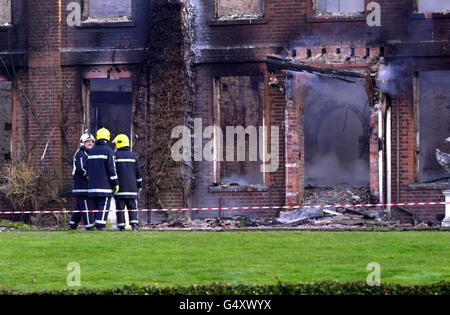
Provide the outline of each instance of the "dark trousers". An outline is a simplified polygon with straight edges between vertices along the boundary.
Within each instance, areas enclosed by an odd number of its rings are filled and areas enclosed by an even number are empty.
[[[133,226],[137,226],[139,222],[137,218],[137,211],[130,211],[133,210],[137,210],[137,200],[135,199],[123,199],[115,198],[116,204],[116,209],[122,211],[117,211],[117,225],[120,229],[120,227],[125,227],[125,211],[124,213],[125,205],[128,211],[130,225]]]
[[[93,213],[89,213],[88,210],[91,210],[90,206],[92,205],[90,198],[86,196],[77,196],[77,200],[75,209],[74,210],[78,211],[82,210],[86,210],[86,212],[74,212],[71,217],[69,224],[71,228],[76,229],[78,225],[81,220],[82,217],[83,219],[85,229],[86,228],[91,228],[94,226]]]
[[[101,228],[102,228],[106,227],[106,223],[107,221],[110,208],[111,200],[112,197],[91,197],[93,206],[93,210],[96,210],[95,215],[95,226]]]

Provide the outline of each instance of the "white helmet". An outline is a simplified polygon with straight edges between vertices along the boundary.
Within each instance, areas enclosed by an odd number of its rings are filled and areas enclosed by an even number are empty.
[[[95,142],[95,138],[92,134],[88,133],[86,133],[82,135],[80,139],[80,145],[84,145],[85,142],[91,140]]]

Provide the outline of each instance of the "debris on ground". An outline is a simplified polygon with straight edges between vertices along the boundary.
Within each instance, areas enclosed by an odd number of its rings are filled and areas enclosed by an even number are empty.
[[[256,217],[246,217],[241,215],[230,218],[218,218],[202,220],[198,219],[194,220],[187,217],[172,218],[167,222],[151,225],[143,229],[165,230],[170,229],[193,230],[221,230],[244,229],[338,229],[372,228],[430,227],[430,225],[419,222],[403,224],[399,221],[386,218],[385,210],[378,207],[355,207],[337,207],[305,208],[289,211],[280,211],[280,215],[276,218],[270,219],[260,219]],[[356,188],[343,186],[323,187],[307,186],[305,190],[305,198],[303,206],[314,205],[347,205],[368,204],[372,203],[369,187],[360,187]]]
[[[386,226],[396,224],[396,221],[388,222],[384,219],[385,212],[381,209],[364,207],[350,207],[351,205],[364,204],[370,204],[371,200],[369,187],[362,187],[358,188],[342,186],[322,187],[307,186],[305,189],[305,197],[304,206],[312,205],[316,206],[333,205],[348,205],[341,207],[305,208],[294,211],[282,211],[277,221],[284,224],[307,224],[317,226],[337,225],[340,226]]]
[[[368,187],[355,188],[338,186],[330,187],[316,187],[308,186],[305,190],[305,198],[302,209],[281,211],[277,218],[263,218],[253,215],[248,216],[240,214],[230,217],[221,217],[202,219],[193,219],[188,215],[182,215],[168,216],[166,220],[158,223],[141,226],[140,230],[148,231],[153,230],[163,231],[168,230],[196,230],[209,231],[279,229],[314,230],[337,230],[380,229],[421,229],[440,228],[438,224],[413,220],[409,223],[402,223],[398,220],[387,218],[385,210],[379,207],[331,207],[309,208],[305,206],[371,204],[370,191]],[[29,226],[21,225],[14,225],[10,222],[0,220],[0,231],[25,229]],[[65,229],[61,227],[45,227],[45,230],[54,230]],[[116,226],[112,226],[109,230],[115,230]]]

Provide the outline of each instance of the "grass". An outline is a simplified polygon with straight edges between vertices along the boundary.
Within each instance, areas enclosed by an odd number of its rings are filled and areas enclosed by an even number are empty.
[[[237,232],[91,232],[70,231],[66,232],[0,232],[0,287],[16,290],[29,291],[44,289],[67,289],[66,280],[70,272],[65,269],[70,262],[78,262],[81,268],[81,286],[89,288],[105,288],[118,287],[128,284],[187,285],[217,282],[256,284],[266,284],[279,282],[310,282],[322,280],[351,281],[365,281],[371,270],[366,269],[368,263],[375,262],[381,264],[381,282],[405,284],[427,284],[444,280],[450,282],[450,234],[446,232],[313,232],[302,231]]]

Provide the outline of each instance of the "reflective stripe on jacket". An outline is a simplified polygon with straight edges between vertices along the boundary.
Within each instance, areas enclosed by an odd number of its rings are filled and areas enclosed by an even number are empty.
[[[96,141],[96,145],[90,150],[88,157],[87,169],[88,175],[88,190],[89,196],[106,197],[111,197],[114,191],[114,187],[119,184],[114,161],[114,153],[105,140]]]
[[[72,173],[73,179],[73,194],[77,196],[88,196],[88,185],[87,170],[88,150],[82,145],[79,150],[75,153],[73,161],[73,169]]]
[[[118,193],[114,195],[115,198],[124,199],[136,199],[138,196],[138,189],[142,187],[142,180],[140,168],[139,161],[136,155],[128,148],[122,148],[117,150],[115,154],[115,160],[116,166],[119,182],[120,189]]]

